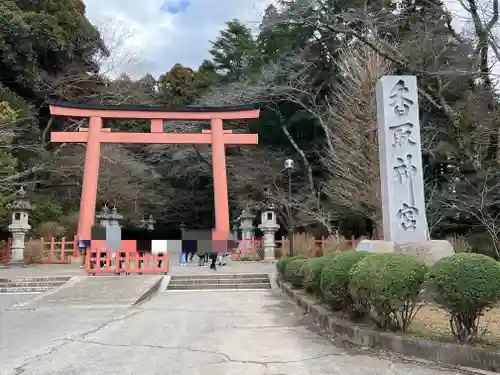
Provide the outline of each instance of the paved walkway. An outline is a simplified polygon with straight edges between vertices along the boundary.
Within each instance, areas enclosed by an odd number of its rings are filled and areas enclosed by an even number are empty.
[[[236,375],[327,375],[452,375],[460,372],[434,366],[405,362],[387,355],[362,352],[333,343],[307,321],[307,317],[277,290],[249,291],[161,291],[152,299],[136,307],[107,303],[84,306],[76,304],[51,304],[20,310],[10,309],[16,304],[36,297],[26,295],[0,296],[0,375],[197,375]],[[252,272],[259,273],[273,272],[275,265],[233,262],[224,269],[224,273]],[[76,266],[39,266],[28,271],[32,275],[69,274],[80,275],[84,272]],[[171,272],[175,274],[194,273],[211,273],[206,267],[197,267],[194,263],[182,268],[174,264]],[[6,270],[0,270],[0,277],[7,277]],[[96,277],[91,280],[106,282],[105,278]]]
[[[156,375],[236,374],[263,375],[337,375],[452,375],[460,372],[404,362],[386,357],[367,355],[337,346],[308,324],[302,313],[276,290],[266,291],[248,291],[162,292],[138,308],[103,309],[90,306],[86,309],[60,306],[30,311],[0,311],[1,340],[0,345],[0,375]]]
[[[213,271],[209,269],[209,263],[206,263],[204,267],[199,267],[197,261],[197,257],[193,258],[193,262],[189,262],[187,266],[180,266],[178,254],[169,254],[169,275],[176,275],[199,274],[228,273],[274,273],[276,268],[276,264],[244,261],[228,261],[226,266],[217,266],[217,271]],[[0,278],[25,277],[60,276],[87,276],[85,270],[79,268],[79,260],[71,264],[50,264],[22,267],[0,268]],[[102,275],[97,277],[103,277]]]

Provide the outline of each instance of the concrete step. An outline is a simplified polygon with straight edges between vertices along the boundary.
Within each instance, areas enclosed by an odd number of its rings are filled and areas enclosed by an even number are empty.
[[[12,293],[10,294],[33,293],[43,293],[59,287],[65,284],[71,277],[20,277],[18,278],[0,278],[0,294],[5,294]]]
[[[169,284],[167,290],[229,290],[242,290],[249,289],[247,290],[258,289],[271,289],[270,283],[241,284],[228,284],[206,283],[201,284],[195,284],[173,285]]]
[[[28,281],[33,282],[38,282],[59,281],[67,281],[72,277],[68,276],[49,276],[45,277],[24,277],[4,278],[0,278],[0,283],[11,282],[24,282]]]
[[[268,274],[228,274],[216,273],[218,274],[204,275],[172,275],[172,279],[182,280],[197,279],[209,280],[218,279],[242,279],[265,278],[269,278]]]
[[[180,280],[172,278],[169,285],[180,285],[203,284],[207,283],[214,284],[252,284],[265,283],[269,283],[269,278],[267,277],[265,278],[251,278],[241,279],[231,278],[209,279],[210,280],[204,279],[198,279],[196,278],[184,280]]]
[[[229,289],[271,289],[269,277],[267,274],[214,274],[212,275],[176,275],[171,277],[167,290],[206,290]]]
[[[67,282],[65,281],[46,281],[48,282],[38,281],[33,282],[31,281],[12,281],[8,282],[0,282],[0,288],[11,287],[52,287],[54,288],[65,284]]]
[[[44,287],[40,286],[38,287],[0,287],[0,294],[15,293],[43,293],[51,290],[55,288],[48,286]]]

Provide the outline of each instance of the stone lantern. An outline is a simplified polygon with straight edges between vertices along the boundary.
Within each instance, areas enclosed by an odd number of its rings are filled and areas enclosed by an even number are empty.
[[[140,223],[140,227],[148,231],[153,231],[154,229],[154,225],[156,222],[153,218],[152,214],[149,214],[149,215],[146,220],[145,218],[141,219]]]
[[[107,205],[108,204],[104,204],[100,212],[96,215],[96,220],[97,218],[100,227],[105,228],[109,227],[110,225],[110,221],[109,223],[110,217],[110,211]]]
[[[241,212],[240,219],[241,223],[240,228],[242,232],[242,239],[241,237],[242,242],[238,245],[238,250],[242,250],[243,253],[249,253],[252,249],[252,245],[251,241],[255,234],[254,231],[256,229],[253,225],[253,221],[256,217],[251,210],[247,207]]]
[[[118,213],[116,206],[113,206],[113,207],[110,214],[109,215],[109,227],[120,228],[121,228],[120,222],[123,218],[123,216]]]
[[[239,229],[238,224],[240,219],[239,217],[234,220],[233,221],[232,230],[232,234],[233,240],[237,241],[239,237],[238,232]]]
[[[281,226],[277,222],[277,218],[275,210],[274,203],[268,201],[265,205],[262,213],[261,214],[261,223],[258,227],[263,233],[263,239],[264,261],[269,262],[275,262],[275,251],[276,245],[275,238],[275,234]]]
[[[113,250],[121,250],[121,227],[120,222],[124,217],[118,213],[116,206],[115,206],[110,210],[107,204],[105,204],[100,211],[96,216],[100,227],[105,229],[106,249]]]
[[[22,185],[19,190],[15,194],[15,198],[11,203],[7,205],[7,209],[11,211],[12,213],[11,223],[8,228],[12,235],[12,251],[11,264],[24,264],[25,235],[31,228],[28,222],[29,217],[29,213],[35,209],[35,205],[33,205],[25,198],[26,193]]]

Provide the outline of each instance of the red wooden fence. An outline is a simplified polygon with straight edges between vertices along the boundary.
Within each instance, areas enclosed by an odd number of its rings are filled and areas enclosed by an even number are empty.
[[[6,241],[0,241],[0,264],[6,264],[10,262],[11,256],[11,252],[12,238],[8,238],[8,240]]]
[[[64,238],[59,241],[53,238],[49,241],[43,240],[43,254],[40,263],[45,264],[69,264],[72,257],[79,257],[80,253],[77,245],[77,241],[76,236],[74,239],[69,241]]]
[[[142,252],[132,251],[124,251],[87,249],[85,267],[88,274],[96,275],[115,274],[123,273],[128,274],[133,273],[138,274],[149,273],[160,273],[167,274],[169,267],[168,253],[166,252],[162,255],[151,254]]]
[[[256,246],[262,242],[254,237],[250,238],[252,239],[247,240],[243,240],[233,241],[236,245],[233,247],[228,249],[228,253],[232,260],[239,260],[246,259],[251,258],[249,259],[255,260],[259,256],[256,252]]]

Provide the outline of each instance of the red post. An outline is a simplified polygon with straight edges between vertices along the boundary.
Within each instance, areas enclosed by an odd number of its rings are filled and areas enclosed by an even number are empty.
[[[85,268],[86,268],[87,273],[90,273],[91,269],[91,261],[92,255],[92,251],[90,248],[86,250]]]
[[[50,252],[49,259],[52,261],[56,260],[55,259],[55,250],[54,237],[52,237],[50,243]]]
[[[80,251],[78,245],[77,237],[75,236],[74,235],[73,244],[73,257],[79,258],[81,256]]]
[[[63,260],[65,259],[65,249],[66,251],[65,247],[66,243],[65,241],[65,237],[63,237],[61,241],[61,246],[60,259]]]
[[[106,272],[109,272],[111,268],[111,262],[110,251],[107,251],[106,249],[105,254],[106,254],[105,259],[105,266]]]
[[[130,253],[128,250],[125,254],[125,271],[126,273],[130,273]]]
[[[211,119],[212,151],[212,160],[214,195],[216,230],[216,236],[215,240],[227,240],[230,231],[229,222],[229,208],[227,182],[226,162],[224,136],[222,119]]]
[[[80,213],[78,225],[78,239],[83,240],[91,240],[91,228],[94,222],[95,211],[95,207],[97,196],[100,155],[100,135],[102,127],[102,119],[99,117],[90,117],[87,141],[87,145],[84,172],[80,205]]]
[[[255,260],[255,236],[252,236],[251,240],[252,256],[252,260]]]

